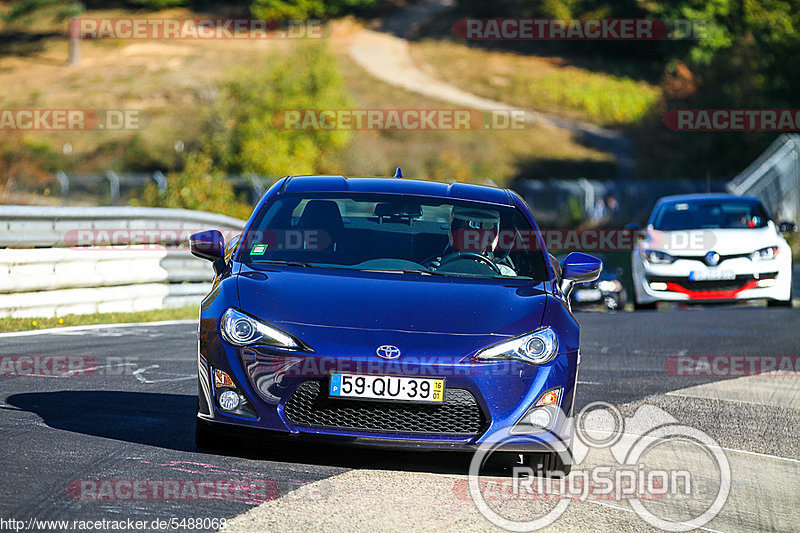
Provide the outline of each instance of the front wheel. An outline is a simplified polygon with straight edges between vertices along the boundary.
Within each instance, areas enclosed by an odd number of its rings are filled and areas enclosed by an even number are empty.
[[[634,300],[634,310],[655,310],[657,302],[643,303],[637,302],[639,301]]]
[[[792,301],[790,300],[768,300],[767,302],[767,306],[770,307],[792,307]]]
[[[548,477],[560,478],[568,476],[571,471],[572,465],[572,457],[570,452],[566,452],[562,454],[555,452],[549,452],[547,453],[540,453],[522,454],[523,464],[533,470],[535,474],[541,473]],[[565,454],[568,460],[565,464]]]
[[[217,449],[222,448],[225,446],[220,435],[209,429],[206,423],[198,419],[195,419],[196,423],[195,430],[195,444],[198,449]]]

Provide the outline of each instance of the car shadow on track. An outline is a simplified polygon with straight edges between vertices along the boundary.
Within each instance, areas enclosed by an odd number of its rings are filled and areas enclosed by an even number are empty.
[[[394,470],[449,474],[468,474],[472,454],[460,452],[412,451],[383,450],[334,444],[299,441],[287,441],[256,437],[231,437],[229,446],[213,450],[199,450],[194,443],[194,419],[197,403],[196,395],[112,391],[59,391],[14,394],[6,399],[7,404],[37,415],[50,427],[66,431],[179,451],[255,460],[341,468]],[[511,475],[515,458],[509,455],[500,460],[494,460],[481,472],[498,476]]]

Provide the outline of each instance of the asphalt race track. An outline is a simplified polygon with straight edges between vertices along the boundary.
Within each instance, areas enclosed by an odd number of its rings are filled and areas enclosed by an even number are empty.
[[[2,376],[0,390],[0,517],[27,520],[170,520],[174,518],[227,518],[231,530],[303,530],[340,531],[387,530],[474,531],[494,529],[454,487],[464,480],[470,458],[459,454],[370,451],[304,445],[288,447],[270,442],[244,441],[219,454],[199,452],[192,441],[196,400],[196,326],[188,323],[78,329],[53,333],[0,335],[0,362],[19,356],[80,356],[96,362],[96,371],[57,377],[33,376]],[[797,373],[776,377],[682,376],[666,370],[670,356],[797,356],[800,349],[800,310],[739,306],[680,309],[631,313],[579,313],[583,331],[577,410],[594,401],[610,402],[627,417],[645,405],[670,414],[679,423],[704,431],[720,445],[730,461],[733,485],[726,506],[706,527],[713,531],[795,531],[800,520],[800,383]],[[576,503],[551,527],[556,530],[585,529],[653,530],[623,502]],[[130,484],[137,480],[152,482],[178,481],[185,495],[155,499],[134,495]],[[200,480],[245,481],[261,488],[193,496]],[[108,486],[129,488],[104,494],[102,481]]]

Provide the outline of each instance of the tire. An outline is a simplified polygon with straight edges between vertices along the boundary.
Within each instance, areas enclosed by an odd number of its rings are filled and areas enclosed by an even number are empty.
[[[770,307],[792,307],[792,301],[790,300],[768,300],[767,302],[767,306]]]
[[[214,432],[208,428],[207,424],[196,418],[195,435],[195,444],[198,449],[208,449],[210,450],[223,448],[225,446],[220,435]]]
[[[535,474],[542,471],[546,477],[557,478],[567,477],[571,471],[572,465],[571,452],[569,455],[569,464],[565,464],[561,454],[555,452],[545,453],[522,454],[523,464],[533,470]]]
[[[643,303],[637,302],[639,301],[634,300],[634,310],[655,310],[657,302]]]
[[[794,296],[794,289],[790,288],[789,296],[789,300],[767,300],[767,307],[792,307],[792,300]],[[792,286],[792,281],[790,277],[789,283],[791,288]]]

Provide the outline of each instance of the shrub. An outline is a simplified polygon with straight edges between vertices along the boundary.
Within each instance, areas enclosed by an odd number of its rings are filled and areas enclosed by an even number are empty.
[[[277,177],[289,174],[306,174],[320,171],[322,156],[345,146],[353,136],[350,131],[314,130],[284,130],[276,122],[285,110],[324,109],[338,109],[352,107],[351,98],[347,92],[334,55],[322,43],[301,43],[295,51],[285,56],[275,56],[268,58],[263,67],[235,73],[222,88],[222,96],[205,145],[219,167],[230,173],[263,175]]]
[[[183,171],[168,174],[166,190],[161,190],[153,183],[147,185],[141,199],[136,204],[152,207],[182,208],[223,214],[242,219],[247,219],[252,211],[250,206],[236,198],[232,185],[223,172],[214,169],[212,158],[206,152],[193,152],[186,156]]]

